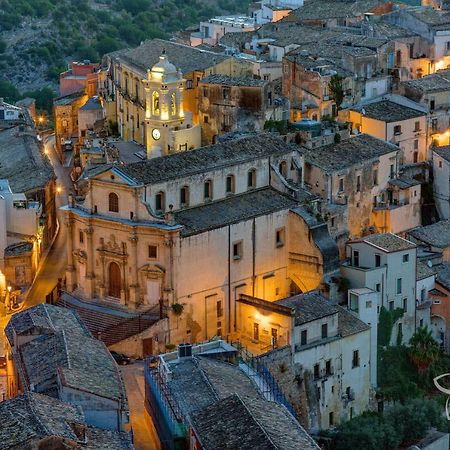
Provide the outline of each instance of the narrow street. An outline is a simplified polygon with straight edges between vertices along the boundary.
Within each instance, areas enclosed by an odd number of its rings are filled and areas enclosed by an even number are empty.
[[[68,199],[68,195],[73,189],[72,181],[69,176],[69,169],[64,167],[61,163],[54,148],[54,136],[50,136],[45,143],[45,148],[55,172],[57,179],[57,187],[56,200],[57,216],[59,224],[59,231],[57,236],[45,259],[41,264],[36,279],[27,296],[25,307],[29,307],[44,302],[46,295],[56,286],[59,277],[63,279],[66,262],[66,228],[64,222],[64,216],[62,212],[59,208],[67,203]]]
[[[121,367],[121,370],[127,392],[130,414],[131,425],[133,430],[134,446],[136,450],[160,450],[161,448],[157,433],[150,417],[145,410],[144,403],[144,371],[143,362],[136,362],[128,366]]]

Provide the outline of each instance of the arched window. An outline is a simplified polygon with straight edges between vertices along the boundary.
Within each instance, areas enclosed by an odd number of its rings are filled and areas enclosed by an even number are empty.
[[[204,184],[204,199],[207,200],[212,200],[213,195],[213,191],[212,180],[207,180]]]
[[[234,175],[231,175],[231,174],[227,176],[226,181],[226,194],[231,194],[235,192],[235,182]]]
[[[173,93],[171,95],[171,112],[172,116],[175,116],[176,114],[176,95],[177,94]]]
[[[248,183],[247,181],[248,188],[255,188],[256,186],[256,171],[255,169],[251,169],[248,173]]]
[[[287,165],[286,161],[281,161],[279,165],[279,171],[283,177],[286,177],[287,175]]]
[[[181,207],[184,207],[189,206],[189,187],[187,186],[185,186],[181,188],[180,193],[180,203]]]
[[[159,93],[155,91],[152,94],[153,115],[159,115],[160,113],[160,106]]]
[[[110,193],[109,196],[109,211],[118,213],[119,211],[119,200],[118,195],[114,193]]]
[[[165,196],[164,192],[160,192],[156,194],[155,199],[155,209],[157,213],[160,213],[165,211]]]

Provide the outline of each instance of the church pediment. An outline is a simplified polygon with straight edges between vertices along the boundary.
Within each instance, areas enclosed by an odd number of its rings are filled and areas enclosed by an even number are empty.
[[[141,267],[140,267],[139,271],[149,277],[160,277],[164,275],[166,270],[162,267],[158,265],[154,264],[146,264]]]
[[[92,179],[99,180],[119,184],[131,186],[136,186],[138,183],[134,180],[128,176],[123,173],[118,167],[105,167],[105,170],[90,177]]]

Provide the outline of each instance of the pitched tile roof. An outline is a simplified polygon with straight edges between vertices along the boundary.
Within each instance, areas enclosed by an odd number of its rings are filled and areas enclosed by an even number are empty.
[[[42,188],[51,180],[55,178],[53,169],[48,159],[40,150],[35,134],[19,132],[18,126],[0,131],[0,179],[8,179],[11,189],[15,193],[19,193],[31,191]]]
[[[286,144],[281,138],[269,133],[257,133],[188,151],[121,166],[119,170],[136,181],[147,185],[185,177],[224,167],[240,164],[246,161],[263,158],[273,155],[286,153],[290,150],[299,150],[294,144]]]
[[[387,252],[393,252],[407,250],[416,248],[416,245],[412,242],[391,233],[386,233],[384,234],[373,234],[365,237],[361,239],[361,240],[381,249]]]
[[[31,440],[36,438],[40,439],[51,436],[54,436],[67,439],[74,441],[79,441],[71,425],[84,423],[84,416],[80,409],[47,396],[34,393],[28,393],[0,403],[0,419],[1,423],[0,432],[0,449],[20,448],[27,448],[26,443]]]
[[[159,60],[161,53],[165,50],[168,60],[179,69],[185,75],[195,71],[202,71],[219,63],[231,58],[230,56],[222,55],[210,51],[198,49],[190,46],[160,39],[146,40],[138,47],[117,52],[112,55],[115,59],[122,60],[126,63],[130,63],[133,65],[145,75],[147,70],[152,68]]]
[[[324,297],[317,291],[312,291],[302,294],[296,295],[277,301],[274,303],[289,307],[295,310],[295,325],[297,326],[325,317],[339,313],[339,308]]]
[[[337,144],[332,144],[312,149],[302,148],[306,162],[321,168],[326,172],[330,173],[350,167],[368,161],[374,160],[385,154],[397,152],[399,148],[395,145],[366,134],[359,135],[346,139]]]
[[[206,357],[197,356],[180,360],[169,365],[172,375],[168,386],[183,414],[198,430],[202,443],[206,449],[248,449],[252,448],[293,450],[301,448],[307,450],[318,448],[314,441],[286,410],[275,403],[266,401],[253,383],[237,365]],[[256,439],[252,442],[244,438],[238,430],[243,430],[244,423],[240,414],[236,414],[237,411],[244,414],[246,426],[245,430]],[[221,414],[217,421],[213,424],[207,417],[217,417],[216,414]],[[241,438],[238,443],[235,437],[227,436],[230,431]]]
[[[338,305],[337,304],[338,312],[338,334],[343,337],[351,335],[365,331],[370,329],[371,327],[350,312],[350,311]]]
[[[207,76],[200,81],[201,84],[216,84],[230,86],[260,87],[264,86],[268,82],[264,80],[245,77],[233,77],[225,75],[217,74]]]
[[[226,199],[179,211],[175,213],[175,222],[184,226],[181,232],[181,236],[188,236],[223,227],[227,225],[244,221],[256,217],[269,214],[278,211],[289,209],[298,205],[298,201],[271,188],[264,188],[225,198]]]
[[[257,448],[263,450],[281,449],[286,450],[293,449],[318,449],[317,444],[307,435],[298,426],[293,420],[289,423],[290,416],[278,405],[272,402],[269,408],[264,400],[242,397],[235,394],[214,404],[195,414],[192,419],[193,426],[204,450],[225,450],[229,449],[250,450]],[[284,431],[280,428],[284,425],[290,427]]]
[[[430,225],[424,226],[410,231],[409,235],[418,240],[432,246],[440,248],[445,248],[450,247],[450,220],[443,220]]]
[[[432,276],[436,274],[436,270],[434,267],[430,267],[425,263],[419,260],[417,261],[416,270],[416,280],[420,280],[431,277]]]
[[[68,309],[46,304],[41,304],[13,315],[5,330],[9,341],[12,345],[14,332],[19,335],[31,331],[38,332],[42,335],[21,346],[19,351],[28,382],[38,385],[52,379],[56,381],[58,371],[62,384],[77,389],[107,398],[119,401],[126,407],[126,396],[118,367],[103,343],[92,337],[75,311]]]
[[[450,146],[448,145],[449,146],[434,147],[433,146],[432,151],[438,155],[446,161],[450,162]]]
[[[388,100],[380,100],[382,101],[375,102],[351,109],[362,113],[363,116],[389,123],[406,120],[423,116],[426,116],[426,113],[408,107]]]
[[[446,289],[450,290],[450,262],[446,262],[438,266],[436,266],[436,281],[446,288]]]
[[[450,91],[450,80],[438,74],[431,74],[417,79],[405,81],[401,83],[404,87],[410,88],[416,91],[424,93],[429,93],[443,91]]]

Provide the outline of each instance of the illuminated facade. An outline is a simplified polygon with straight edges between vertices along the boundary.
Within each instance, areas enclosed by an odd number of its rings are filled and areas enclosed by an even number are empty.
[[[170,339],[177,343],[182,340],[195,342],[219,335],[230,335],[234,333],[236,299],[242,293],[260,296],[270,301],[285,297],[292,292],[308,291],[324,284],[326,275],[337,269],[338,257],[336,245],[329,235],[325,224],[318,221],[300,205],[311,196],[305,192],[287,195],[285,179],[295,180],[300,176],[295,164],[302,164],[297,149],[270,135],[261,134],[121,167],[106,167],[89,180],[90,186],[84,204],[72,204],[65,208],[68,230],[68,263],[66,275],[68,289],[80,297],[121,304],[131,309],[148,308],[162,304],[170,319]],[[182,315],[175,314],[178,305],[182,305]]]
[[[199,147],[201,142],[201,134],[200,127],[192,124],[192,113],[183,111],[183,94],[185,83],[181,73],[168,60],[164,52],[158,61],[147,74],[147,78],[143,80],[145,95],[145,114],[146,146],[148,158],[166,155],[172,153],[189,150]]]

